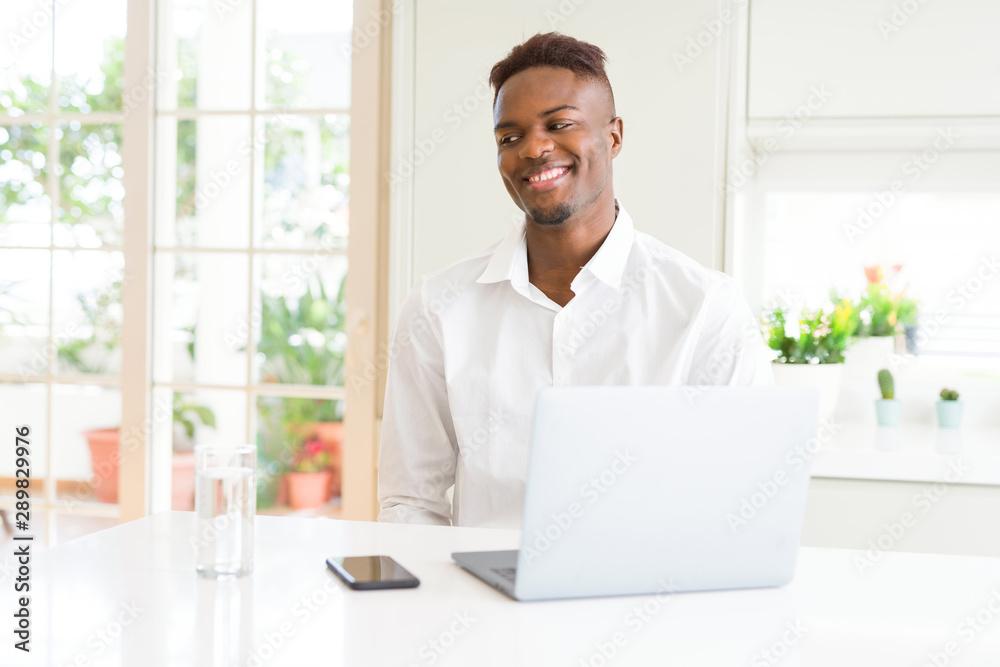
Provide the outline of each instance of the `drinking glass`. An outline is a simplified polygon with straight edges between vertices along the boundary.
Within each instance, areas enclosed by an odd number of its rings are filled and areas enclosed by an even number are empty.
[[[256,486],[255,482],[256,446],[251,444],[235,445],[199,445],[195,447],[196,489],[195,501],[196,513],[196,528],[195,545],[198,574],[209,577],[250,574],[253,566],[254,522],[256,510]]]

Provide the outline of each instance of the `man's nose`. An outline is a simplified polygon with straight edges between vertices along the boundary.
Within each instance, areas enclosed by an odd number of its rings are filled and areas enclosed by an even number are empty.
[[[523,159],[538,159],[554,149],[554,144],[547,133],[537,132],[533,132],[526,135],[521,143],[521,148],[519,156]]]

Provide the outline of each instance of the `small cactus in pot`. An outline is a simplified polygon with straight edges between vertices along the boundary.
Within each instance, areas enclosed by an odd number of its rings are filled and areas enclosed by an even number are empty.
[[[936,403],[939,427],[944,428],[959,428],[963,411],[964,405],[959,399],[959,392],[947,388],[943,388],[939,394],[940,400]]]
[[[895,399],[894,379],[889,369],[880,369],[877,376],[878,383],[882,398],[875,401],[877,421],[880,427],[896,427],[900,424],[901,412],[901,402]]]
[[[878,383],[883,400],[894,400],[894,379],[891,373],[888,369],[881,369],[878,373]]]

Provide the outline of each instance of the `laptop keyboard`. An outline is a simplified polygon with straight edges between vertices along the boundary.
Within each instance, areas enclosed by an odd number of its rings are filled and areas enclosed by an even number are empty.
[[[491,571],[500,577],[514,584],[516,577],[516,568],[508,567],[507,568],[501,567],[497,567],[495,568],[491,568]]]

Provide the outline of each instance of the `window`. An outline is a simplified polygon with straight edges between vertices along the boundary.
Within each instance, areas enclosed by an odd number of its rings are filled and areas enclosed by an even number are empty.
[[[121,417],[121,299],[124,233],[122,127],[126,112],[122,94],[126,0],[102,0],[81,4],[13,0],[5,4],[0,31],[5,36],[0,76],[0,396],[3,438],[12,438],[15,425],[31,426],[31,532],[51,543],[114,524],[119,508],[97,494],[115,474],[109,466],[96,471],[97,490],[91,486],[91,456],[97,458],[103,446],[100,433],[84,433],[116,426]],[[13,456],[0,461],[0,508],[13,508]]]
[[[765,233],[763,298],[768,299],[782,293],[798,292],[804,301],[823,302],[832,288],[841,294],[861,294],[867,283],[862,267],[882,265],[892,292],[913,295],[920,303],[915,346],[921,355],[961,357],[1000,357],[1000,269],[997,252],[1000,247],[1000,193],[966,192],[905,193],[898,196],[887,209],[868,192],[789,192],[771,191],[764,198]]]
[[[831,291],[858,296],[867,284],[863,267],[881,265],[894,292],[903,292],[919,301],[919,355],[951,359],[952,365],[993,364],[1000,354],[1000,204],[995,152],[951,152],[923,171],[906,170],[913,165],[911,153],[833,152],[801,152],[776,154],[761,168],[754,183],[740,192],[742,217],[737,223],[743,240],[740,265],[752,295],[762,307],[778,298],[815,306],[827,299]],[[894,181],[903,185],[893,192],[890,186]]]
[[[316,435],[325,445],[341,438],[337,423],[343,415],[347,256],[349,233],[352,3],[348,1],[95,0],[84,4],[15,0],[4,6],[0,68],[0,393],[3,433],[26,423],[32,427],[33,529],[51,544],[142,514],[141,497],[119,504],[116,481],[125,398],[152,393],[144,423],[153,427],[145,452],[153,477],[140,482],[146,500],[171,485],[177,507],[191,504],[183,451],[200,441],[258,443],[265,472],[269,461],[289,462],[303,440]],[[134,367],[144,360],[122,358],[123,338],[150,303],[122,300],[136,276],[128,268],[151,265],[152,349],[140,350],[151,361],[152,387]],[[126,54],[142,54],[151,42],[158,48],[140,82],[125,90]],[[0,461],[0,509],[13,507],[13,460]],[[127,129],[152,96],[154,132],[148,139]],[[152,161],[153,188],[127,187],[129,171]],[[153,237],[146,249],[126,241],[142,237],[142,210],[153,211]],[[278,499],[277,476],[262,479],[262,507]],[[155,15],[153,34],[140,21],[143,14]],[[132,59],[132,75],[146,65]]]
[[[154,448],[173,450],[174,472],[174,505],[193,502],[189,485],[179,483],[186,451],[200,441],[257,443],[259,456],[258,506],[265,511],[288,502],[280,483],[281,472],[299,459],[304,439],[320,439],[335,470],[342,436],[349,203],[350,64],[342,47],[350,43],[353,9],[350,1],[293,0],[221,3],[204,0],[173,0],[161,3],[157,67],[164,81],[157,94],[153,357],[154,401],[185,407],[189,426],[161,423],[156,429]],[[335,478],[328,492],[337,493]]]

